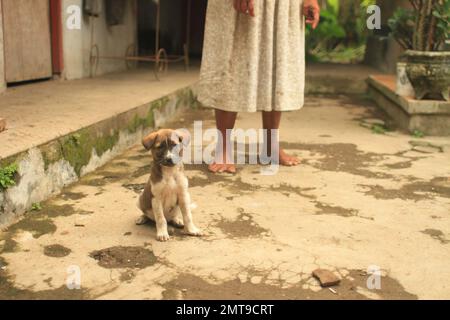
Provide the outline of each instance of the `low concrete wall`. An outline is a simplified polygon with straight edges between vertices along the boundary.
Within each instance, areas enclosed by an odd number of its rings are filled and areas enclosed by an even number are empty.
[[[68,80],[84,78],[90,76],[90,57],[91,43],[98,45],[100,55],[107,56],[117,56],[124,57],[127,49],[132,44],[136,44],[137,30],[137,22],[135,13],[136,7],[136,1],[132,0],[126,1],[127,5],[123,24],[115,26],[108,26],[106,22],[104,5],[104,1],[99,1],[101,8],[101,13],[99,17],[95,18],[89,18],[83,14],[81,30],[69,30],[66,26],[66,21],[69,16],[67,12],[67,8],[72,5],[76,5],[82,8],[83,0],[63,0],[62,12],[63,20],[63,26],[64,78]],[[122,71],[126,69],[125,61],[117,60],[100,59],[96,75],[100,75],[108,73]],[[93,35],[93,42],[91,42],[91,28],[94,30]]]
[[[0,93],[3,92],[6,87],[5,78],[4,59],[4,45],[3,30],[2,11],[2,3],[0,0]]]
[[[376,104],[390,116],[400,128],[412,133],[416,130],[430,136],[450,136],[450,103],[446,101],[424,100],[413,100],[415,99],[400,96],[395,93],[395,89],[390,84],[394,83],[394,76],[371,76],[368,80],[369,94]]]
[[[141,141],[142,135],[158,125],[163,124],[183,109],[195,106],[197,102],[192,88],[185,88],[174,93],[117,115],[95,124],[31,149],[25,152],[8,158],[0,162],[0,168],[15,163],[18,167],[18,173],[16,179],[16,185],[0,192],[0,227],[6,227],[18,219],[36,203],[46,200],[51,196],[60,192],[62,188],[76,181],[81,177],[101,166],[111,159],[130,147]]]

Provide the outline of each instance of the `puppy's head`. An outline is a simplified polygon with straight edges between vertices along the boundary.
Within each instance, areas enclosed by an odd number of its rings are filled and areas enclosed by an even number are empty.
[[[153,158],[156,163],[162,166],[171,167],[178,165],[182,161],[183,153],[183,146],[189,145],[189,134],[187,131],[181,130],[161,129],[150,134],[144,138],[142,142],[144,147],[152,153]]]

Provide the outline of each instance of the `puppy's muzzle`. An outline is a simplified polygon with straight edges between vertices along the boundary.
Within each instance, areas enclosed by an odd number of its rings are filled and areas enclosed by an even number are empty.
[[[168,152],[164,158],[162,162],[163,167],[164,166],[171,167],[175,166],[181,162],[183,160],[178,155],[172,152]]]

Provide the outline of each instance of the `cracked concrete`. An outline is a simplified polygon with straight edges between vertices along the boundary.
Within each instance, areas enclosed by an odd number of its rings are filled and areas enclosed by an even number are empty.
[[[276,176],[262,176],[257,165],[238,166],[238,175],[211,175],[203,165],[186,165],[186,171],[190,181],[192,197],[197,206],[193,216],[206,235],[201,238],[185,237],[180,230],[171,229],[172,239],[167,243],[155,242],[155,225],[136,226],[133,221],[140,215],[135,205],[139,193],[148,178],[150,159],[141,146],[134,147],[64,190],[62,194],[42,203],[42,211],[29,213],[25,219],[0,234],[0,299],[298,299],[450,299],[449,264],[450,256],[450,142],[448,138],[427,137],[419,139],[395,130],[380,135],[361,125],[362,119],[380,117],[371,104],[364,100],[341,96],[315,96],[308,99],[307,106],[302,111],[285,114],[282,133],[283,145],[303,159],[302,165],[294,168],[281,168]],[[329,269],[343,280],[335,289],[337,293],[321,288],[310,272],[317,268]],[[208,109],[187,112],[172,127],[190,127],[194,119],[204,119],[204,128],[214,126],[213,115]],[[69,290],[65,287],[69,266],[79,266],[81,273],[81,290]],[[367,289],[369,266],[379,266],[381,275],[381,290]],[[260,114],[240,114],[237,126],[247,129],[260,125]],[[417,142],[438,147],[426,153],[415,150]]]

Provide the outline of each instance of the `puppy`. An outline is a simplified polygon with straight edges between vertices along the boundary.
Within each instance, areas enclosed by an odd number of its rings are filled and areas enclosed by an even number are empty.
[[[150,177],[139,200],[138,206],[143,213],[142,217],[135,222],[139,225],[146,223],[149,219],[155,221],[158,241],[167,241],[170,239],[167,227],[167,222],[171,222],[176,226],[184,229],[187,234],[193,236],[201,236],[201,232],[194,224],[191,212],[191,199],[188,190],[188,181],[184,173],[184,167],[182,161],[182,153],[183,145],[189,145],[189,138],[180,132],[168,129],[164,129],[152,133],[144,138],[142,142],[145,148],[151,151],[153,158],[151,173]]]

